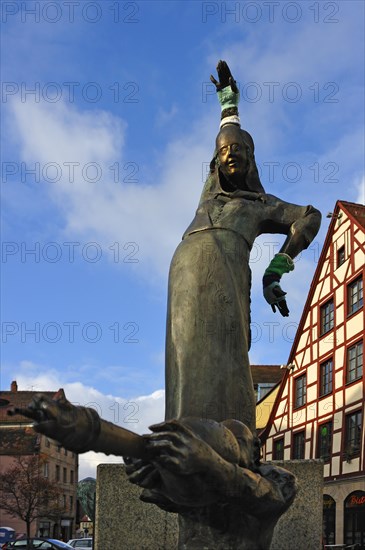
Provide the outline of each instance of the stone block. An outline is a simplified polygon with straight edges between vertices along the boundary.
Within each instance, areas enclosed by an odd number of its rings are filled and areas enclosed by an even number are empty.
[[[94,550],[117,549],[125,548],[127,550],[170,550],[177,548],[178,532],[178,520],[177,515],[166,512],[154,505],[145,503],[139,500],[141,489],[129,482],[125,473],[123,464],[103,464],[98,466],[97,473],[96,506],[95,539]]]
[[[294,502],[287,512],[281,517],[275,529],[273,538],[270,550],[318,550],[322,549],[322,531],[323,527],[322,523],[323,509],[323,486],[324,482],[323,473],[323,460],[291,460],[289,461],[274,461],[273,463],[286,469],[293,473],[298,478],[299,490],[297,496]]]
[[[97,480],[95,540],[94,550],[102,550],[109,548],[125,548],[129,550],[172,550],[177,548],[178,534],[178,524],[177,515],[164,512],[156,506],[139,501],[140,488],[129,483],[122,464],[98,465]],[[270,550],[320,550],[322,537],[323,462],[319,460],[295,460],[282,462],[278,461],[274,463],[294,473],[298,477],[299,489],[297,497],[290,509],[282,517],[277,524]]]

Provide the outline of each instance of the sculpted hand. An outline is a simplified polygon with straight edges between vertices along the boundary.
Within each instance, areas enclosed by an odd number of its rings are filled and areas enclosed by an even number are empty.
[[[217,91],[219,91],[228,86],[230,86],[233,92],[238,93],[238,89],[236,85],[236,82],[233,77],[227,63],[224,61],[220,60],[217,66],[217,70],[219,81],[219,83],[212,74],[210,77],[210,79],[213,84],[215,84]]]
[[[236,83],[226,62],[224,61],[219,61],[217,67],[219,81],[216,80],[212,74],[209,78],[216,87],[217,92],[222,111],[233,108],[236,109],[239,103],[239,91],[237,87]]]
[[[146,436],[146,444],[147,450],[151,457],[151,461],[157,466],[161,466],[176,474],[183,475],[190,475],[198,472],[205,471],[213,457],[213,452],[210,446],[198,437],[188,428],[175,420],[162,423],[149,427],[154,433]]]
[[[138,485],[141,487],[151,489],[155,487],[160,484],[160,474],[153,465],[149,462],[140,459],[136,459],[124,457],[125,469],[127,475],[130,482]]]
[[[178,512],[181,510],[177,506],[164,492],[164,485],[159,472],[152,463],[143,460],[124,457],[125,469],[127,475],[130,482],[144,488],[140,495],[140,499],[144,502],[156,504],[162,509],[169,512]]]
[[[98,414],[93,409],[75,406],[65,399],[61,399],[55,400],[41,394],[36,394],[27,408],[17,408],[9,412],[9,415],[20,414],[35,421],[34,428],[36,431],[59,442],[63,446],[73,452],[83,452],[88,449],[88,444],[96,435],[100,429],[100,420]]]
[[[287,293],[281,289],[279,282],[272,282],[265,287],[265,275],[264,277],[264,291],[263,289],[264,296],[267,302],[271,305],[273,312],[276,312],[276,306],[283,317],[289,316],[289,310],[286,302],[285,297]]]

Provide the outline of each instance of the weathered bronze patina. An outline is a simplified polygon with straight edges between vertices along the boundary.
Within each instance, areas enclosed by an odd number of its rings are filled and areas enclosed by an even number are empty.
[[[248,355],[250,344],[250,302],[251,272],[249,266],[249,255],[255,239],[263,233],[279,233],[288,235],[280,251],[292,260],[309,245],[319,229],[321,215],[314,207],[291,204],[265,192],[259,178],[254,157],[254,147],[252,137],[236,124],[228,123],[222,127],[217,137],[210,173],[205,184],[194,220],[187,229],[172,259],[169,278],[166,344],[166,419],[192,416],[212,418],[218,421],[234,418],[245,423],[251,430],[255,430],[255,402]],[[227,65],[220,61],[218,68],[220,80],[225,79],[226,83],[232,78]],[[282,315],[289,314],[282,290],[276,305]]]
[[[208,176],[195,217],[185,233],[172,259],[169,278],[166,344],[166,421],[151,427],[152,434],[140,436],[104,420],[92,409],[77,407],[66,401],[53,401],[39,394],[28,408],[16,411],[34,420],[36,430],[56,440],[66,448],[79,453],[91,450],[125,457],[126,468],[130,481],[143,488],[141,499],[179,515],[180,528],[179,549],[268,550],[277,521],[294,500],[297,488],[294,476],[281,468],[260,463],[260,451],[255,429],[255,402],[248,356],[250,344],[250,298],[251,278],[249,255],[256,237],[264,233],[280,233],[287,236],[281,250],[273,259],[263,277],[264,296],[273,309],[286,316],[290,313],[280,283],[281,275],[294,269],[293,259],[309,245],[319,229],[321,214],[313,207],[292,204],[266,193],[260,181],[254,155],[254,143],[250,134],[240,128],[238,114],[238,90],[226,62],[219,61],[218,68],[219,82],[214,79],[222,109],[222,119]]]
[[[297,488],[295,476],[281,468],[271,465],[260,464],[260,452],[259,441],[247,426],[236,420],[229,420],[219,423],[213,420],[191,417],[168,421],[151,427],[152,434],[140,436],[101,419],[94,409],[74,406],[66,400],[55,401],[39,393],[27,409],[15,409],[15,413],[20,413],[34,420],[36,430],[56,440],[66,448],[77,453],[92,450],[126,457],[126,470],[131,482],[143,488],[141,500],[154,504],[166,511],[179,514],[179,545],[180,549],[268,550],[277,521],[294,500]]]

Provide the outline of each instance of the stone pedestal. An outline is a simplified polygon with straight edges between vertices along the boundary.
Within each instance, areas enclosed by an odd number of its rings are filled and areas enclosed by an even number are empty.
[[[98,465],[97,474],[96,503],[96,513],[94,550],[118,549],[135,550],[172,550],[177,547],[178,527],[178,519],[176,514],[172,514],[163,511],[155,505],[144,503],[138,499],[141,492],[139,487],[130,483],[127,478],[122,464]]]
[[[280,519],[276,527],[270,550],[322,550],[323,508],[323,460],[292,460],[290,461],[275,461],[274,463],[286,469],[295,474],[298,480],[299,488],[298,494],[294,502],[287,512]]]
[[[103,550],[107,548],[125,548],[129,550],[173,550],[177,548],[178,536],[178,515],[164,512],[156,506],[139,501],[140,489],[128,482],[123,465],[99,465],[97,475],[96,518],[94,550]],[[295,501],[288,511],[279,521],[276,527],[270,550],[321,550],[322,527],[323,462],[319,460],[295,460],[275,463],[293,472],[297,476],[299,484],[299,492]]]

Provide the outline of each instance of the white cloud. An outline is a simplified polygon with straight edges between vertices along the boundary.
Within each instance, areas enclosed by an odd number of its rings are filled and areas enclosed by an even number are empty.
[[[325,7],[321,14],[319,23],[314,22],[313,6],[301,2],[302,16],[297,24],[284,23],[282,6],[276,5],[274,22],[263,27],[258,24],[245,25],[245,33],[232,33],[232,25],[222,25],[221,31],[226,33],[212,48],[206,64],[214,68],[217,59],[227,59],[234,75],[241,86],[241,92],[245,92],[245,85],[251,83],[251,89],[246,93],[253,101],[244,101],[245,93],[241,96],[240,113],[246,129],[253,130],[257,148],[265,155],[264,160],[278,151],[292,147],[293,131],[297,132],[297,144],[303,144],[303,136],[309,129],[314,140],[325,131],[324,146],[330,140],[336,141],[341,139],[340,128],[354,128],[358,119],[362,131],[362,125],[356,111],[363,110],[363,70],[356,67],[363,67],[363,50],[357,46],[363,42],[362,10],[354,10],[360,5],[347,2],[347,9],[339,9],[337,14],[326,18]],[[291,103],[290,98],[294,96],[297,88],[300,101]]]
[[[78,111],[76,107],[63,103],[38,103],[14,101],[10,105],[24,160],[31,163],[37,161],[43,166],[54,161],[64,168],[62,178],[50,187],[51,196],[64,214],[65,232],[71,236],[86,235],[107,247],[123,234],[123,242],[134,242],[138,245],[140,260],[138,273],[144,273],[149,280],[165,278],[172,253],[193,216],[202,186],[203,162],[209,162],[218,126],[217,106],[206,108],[210,115],[192,121],[189,135],[177,135],[159,156],[159,165],[152,159],[143,159],[153,176],[147,182],[142,169],[136,175],[139,183],[114,183],[115,170],[109,169],[118,162],[122,179],[125,175],[125,144],[128,128],[123,120],[104,111]],[[213,48],[207,59],[207,67],[213,68],[219,58],[228,59],[234,75],[241,83],[256,82],[262,87],[263,99],[256,103],[241,102],[240,109],[244,127],[253,129],[259,163],[276,160],[278,153],[292,147],[293,132],[297,131],[299,145],[303,129],[311,134],[331,130],[323,143],[323,151],[319,151],[309,142],[293,161],[299,162],[304,169],[303,182],[310,178],[313,184],[314,173],[308,167],[317,155],[323,177],[331,175],[331,170],[322,168],[329,162],[338,163],[341,170],[341,180],[352,176],[361,158],[362,129],[346,124],[350,130],[341,134],[332,131],[338,122],[353,116],[352,103],[358,104],[350,94],[356,94],[355,72],[350,72],[351,78],[345,80],[342,74],[354,65],[354,59],[362,54],[353,47],[359,31],[358,22],[347,9],[340,12],[340,24],[314,24],[312,11],[305,10],[300,24],[284,24],[279,7],[275,24],[266,26],[265,40],[258,40],[258,25],[248,25],[244,40],[228,39],[229,25],[219,30],[227,35],[218,42],[227,46]],[[342,185],[324,185],[321,180],[317,187],[283,184],[289,199],[303,203],[303,197],[315,190],[316,196],[309,201],[320,207],[324,201],[329,209],[338,198],[355,200],[354,196],[338,197]],[[334,80],[344,86],[336,96],[342,101],[344,93],[349,94],[347,109],[335,104],[316,103],[309,87],[320,78],[320,86]],[[304,112],[300,112],[300,120],[291,118],[291,104],[282,100],[283,86],[289,82],[296,82],[302,87]],[[97,163],[103,177],[94,184],[84,178],[81,168],[90,163]],[[179,106],[173,103],[164,110],[156,111],[161,124],[170,122],[179,112]],[[75,169],[75,183],[67,180],[68,169],[63,164],[76,161],[81,165]],[[268,101],[269,88],[262,83],[278,82],[275,102]],[[271,192],[281,196],[284,189],[271,186]],[[262,183],[270,191],[266,173]],[[88,173],[92,178],[93,171],[91,167]],[[281,39],[285,30],[286,41]],[[347,47],[338,47],[341,42]]]
[[[123,235],[123,240],[138,243],[140,260],[138,273],[143,273],[149,281],[165,280],[171,256],[184,230],[193,217],[203,183],[203,162],[209,162],[217,126],[213,116],[198,119],[188,136],[181,136],[172,141],[160,157],[164,162],[154,168],[154,182],[114,184],[110,167],[116,162],[123,166],[126,125],[118,118],[101,111],[83,112],[61,103],[51,105],[44,103],[33,104],[28,102],[26,106],[21,103],[13,103],[12,107],[22,147],[22,158],[27,162],[39,162],[44,165],[53,161],[62,166],[67,162],[76,161],[82,166],[95,161],[103,172],[103,180],[93,184],[80,177],[80,170],[74,170],[77,175],[74,184],[68,180],[66,171],[61,180],[50,187],[50,195],[63,213],[66,225],[65,232],[73,237],[86,235],[88,240],[95,240],[106,247],[115,242],[119,235]],[[316,158],[321,170],[320,181],[315,183],[313,171],[308,170],[310,154],[305,151],[296,159],[307,171],[298,185],[276,182],[272,185],[263,179],[268,191],[298,203],[312,202],[324,212],[334,207],[336,199],[355,200],[361,189],[361,182],[352,178],[361,157],[361,131],[355,128],[341,135]],[[262,275],[272,256],[269,243],[283,243],[283,237],[264,235],[254,249],[259,255],[251,265],[253,273],[253,320],[262,326],[264,322],[280,322],[280,327],[286,321],[272,314],[262,296],[261,281]],[[310,251],[304,252],[294,275],[288,275],[283,282],[286,291],[292,319],[299,319],[314,268],[312,264],[317,244],[319,249],[326,229],[325,223]],[[258,132],[256,141],[260,143],[264,137],[270,143],[268,136],[275,137],[274,144],[280,137],[275,129],[279,110],[270,103],[264,107],[260,118],[254,122]],[[324,178],[332,173],[323,167],[336,161],[338,165],[337,183],[325,183]],[[271,53],[263,55],[262,63],[269,64]],[[345,189],[347,193],[342,197],[343,181],[352,181]],[[113,367],[108,367],[104,373],[113,375]],[[252,351],[264,347],[261,340]]]
[[[147,183],[138,174],[139,183],[114,183],[111,166],[118,162],[124,178],[125,144],[128,128],[123,120],[103,111],[82,111],[61,102],[55,103],[11,103],[14,129],[21,147],[21,159],[27,162],[56,163],[63,168],[61,179],[48,187],[52,199],[63,214],[65,234],[74,238],[86,236],[88,241],[95,240],[106,247],[120,239],[138,244],[140,261],[138,273],[143,272],[149,281],[165,279],[172,253],[193,216],[203,184],[202,163],[209,162],[218,125],[217,107],[209,109],[209,118],[200,117],[192,123],[189,134],[176,137],[159,155],[160,165],[145,157],[144,162],[155,174]],[[314,185],[312,171],[307,172],[296,186],[279,182],[276,188],[263,180],[268,191],[298,203],[311,202],[325,213],[332,208],[337,199],[364,201],[364,180],[354,177],[362,160],[362,129],[358,131],[353,113],[359,103],[351,99],[357,95],[353,86],[341,109],[332,109],[330,104],[322,104],[319,112],[311,94],[305,108],[308,118],[290,119],[290,105],[279,101],[241,104],[241,113],[244,126],[253,130],[259,162],[278,160],[277,152],[286,150],[288,141],[293,138],[293,127],[298,131],[298,144],[302,143],[302,129],[332,130],[318,147],[308,140],[298,158],[289,158],[305,167],[312,163],[314,154],[322,170],[321,181]],[[322,85],[335,79],[347,84],[344,74],[353,77],[356,55],[361,56],[360,50],[350,47],[357,41],[343,10],[340,25],[286,25],[287,34],[285,41],[276,26],[262,39],[257,38],[258,25],[250,25],[246,40],[234,43],[228,37],[228,24],[226,39],[214,42],[229,46],[210,55],[209,67],[214,67],[219,57],[229,60],[234,76],[241,82],[280,82],[279,93],[286,82],[297,81],[308,94],[313,93],[305,88],[319,78]],[[281,237],[265,236],[261,243],[264,253],[253,264],[253,319],[258,323],[280,323],[276,339],[281,342],[286,320],[272,313],[262,296],[261,281],[262,275],[270,260],[270,246],[263,247],[263,242],[282,242]],[[291,313],[290,321],[299,319],[314,268],[312,259],[315,251],[304,251],[295,272],[284,277],[282,286],[288,293],[288,302]],[[66,393],[76,399],[85,396],[86,402],[97,402],[105,413],[112,414],[115,406],[122,413],[128,401],[94,393],[91,387],[65,384]],[[160,398],[150,396],[144,401],[138,396],[134,400],[144,412],[139,419],[138,428],[145,430],[149,423],[162,418]],[[38,374],[29,363],[22,372],[27,385],[40,384],[45,390],[60,384],[56,373]],[[252,354],[257,358],[274,356],[267,327],[265,337],[252,346]],[[94,184],[82,177],[82,168],[89,163],[97,163],[102,172],[102,179]],[[327,162],[336,162],[340,165],[339,182],[326,184],[322,179],[332,173],[323,169]],[[160,113],[160,123],[167,123],[179,114],[174,104]],[[65,163],[77,162],[75,181],[70,183]],[[341,134],[336,117],[347,121]],[[81,459],[93,465],[95,457],[88,454]],[[317,242],[321,243],[327,227],[324,223]],[[113,366],[105,367],[105,375],[113,377]],[[285,362],[286,356],[278,361]]]
[[[192,219],[202,187],[203,162],[209,162],[213,146],[211,136],[215,134],[216,128],[211,120],[201,120],[188,138],[174,140],[163,154],[164,164],[155,168],[154,179],[149,185],[145,183],[117,183],[113,181],[116,169],[109,168],[117,163],[122,171],[124,165],[123,150],[126,128],[120,119],[102,111],[82,112],[61,102],[56,104],[21,102],[13,101],[11,108],[21,145],[21,159],[32,165],[37,161],[50,180],[60,174],[60,179],[49,186],[50,195],[63,213],[66,225],[65,232],[72,235],[87,235],[88,241],[93,238],[106,247],[115,241],[120,234],[124,241],[137,243],[141,260],[138,271],[143,270],[149,277],[166,275],[173,250],[180,240],[183,232]],[[74,169],[74,181],[70,181],[71,163],[79,163]],[[89,180],[101,174],[100,181],[93,183]]]

